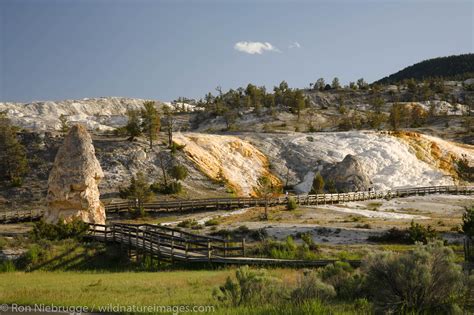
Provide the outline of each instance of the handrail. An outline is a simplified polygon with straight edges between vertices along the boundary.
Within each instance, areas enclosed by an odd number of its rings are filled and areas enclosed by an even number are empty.
[[[403,197],[416,194],[443,193],[451,193],[474,194],[474,186],[453,186],[434,186],[412,187],[381,191],[366,191],[342,193],[324,194],[313,194],[292,196],[297,204],[314,205],[331,203],[335,203],[351,201],[358,201],[381,198]],[[214,198],[151,202],[142,204],[146,212],[175,211],[201,209],[210,209],[214,210],[223,209],[232,209],[266,205],[270,206],[287,204],[289,196],[281,196],[267,199],[243,197],[235,198]],[[0,222],[6,222],[37,219],[43,215],[43,210],[18,210],[0,211]],[[133,202],[129,201],[122,201],[106,205],[106,211],[111,212],[118,212],[127,211],[135,206]]]
[[[349,201],[356,195],[363,198],[358,200],[374,199],[370,197],[378,197],[382,198],[399,196],[407,194],[418,193],[466,192],[470,194],[474,192],[474,186],[425,186],[421,187],[417,187],[401,188],[393,190],[377,191],[365,191],[340,193],[300,195],[292,196],[298,204],[305,201],[310,202],[314,200],[319,201],[333,201],[331,202]],[[144,203],[143,206],[146,211],[160,211],[160,209],[177,209],[182,210],[183,208],[194,209],[198,207],[217,207],[215,208],[230,206],[235,208],[240,207],[246,207],[245,203],[253,203],[249,206],[260,206],[266,203],[270,205],[277,204],[283,204],[287,202],[289,196],[281,196],[267,199],[263,198],[238,197],[236,198],[214,198],[166,201],[159,201]],[[124,201],[122,202],[112,203],[106,206],[106,210],[111,212],[116,211],[127,210],[134,207],[134,201]]]

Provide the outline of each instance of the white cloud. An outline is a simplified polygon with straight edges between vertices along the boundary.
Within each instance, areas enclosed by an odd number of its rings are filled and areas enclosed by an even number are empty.
[[[301,48],[301,45],[297,42],[296,41],[292,43],[288,46],[289,49],[296,48]]]
[[[276,52],[280,52],[280,50],[268,42],[255,42],[239,41],[241,42],[237,42],[234,46],[234,49],[238,51],[250,54],[261,54],[265,52],[265,51]]]

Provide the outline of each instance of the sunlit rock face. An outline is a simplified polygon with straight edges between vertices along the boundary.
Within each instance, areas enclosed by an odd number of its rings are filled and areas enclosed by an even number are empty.
[[[183,134],[178,132],[173,139],[177,144],[184,146],[183,150],[189,159],[194,162],[199,169],[210,178],[217,181],[222,181],[232,188],[233,192],[238,196],[258,196],[257,191],[259,187],[259,178],[263,176],[268,177],[275,186],[281,186],[280,180],[269,171],[269,163],[267,157],[251,144],[235,136],[223,135],[216,135],[192,133]]]
[[[62,219],[67,222],[78,216],[84,222],[101,224],[105,224],[105,210],[103,205],[100,201],[100,196],[98,185],[101,180],[104,176],[102,169],[95,155],[95,151],[91,137],[84,126],[78,125],[74,125],[65,138],[64,142],[58,151],[48,182],[48,192],[47,197],[48,209],[45,215],[45,220],[50,223],[55,223]]]

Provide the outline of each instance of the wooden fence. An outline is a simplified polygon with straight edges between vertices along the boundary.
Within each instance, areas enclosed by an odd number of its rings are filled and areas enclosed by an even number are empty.
[[[370,200],[373,199],[386,199],[439,193],[450,194],[462,194],[469,195],[474,193],[474,186],[431,186],[427,187],[419,187],[382,191],[372,191],[341,193],[327,194],[303,195],[277,197],[268,199],[262,198],[223,198],[201,199],[166,201],[160,201],[142,204],[146,212],[161,212],[203,210],[227,210],[269,205],[270,207],[287,204],[289,198],[294,198],[297,204],[302,205],[316,205],[335,204],[344,202]],[[17,221],[34,220],[41,217],[43,211],[25,210],[16,210],[14,211],[0,211],[0,223],[5,223]],[[107,212],[116,213],[126,212],[137,207],[134,201],[125,201],[121,202],[107,204],[105,208]]]
[[[235,241],[185,232],[180,230],[157,225],[143,224],[116,224],[108,225],[90,224],[89,237],[104,242],[115,242],[126,248],[130,257],[134,251],[137,260],[147,256],[159,260],[173,262],[226,264],[237,265],[268,265],[279,266],[312,267],[324,266],[333,263],[337,260],[299,260],[246,257],[246,250],[245,239]],[[361,265],[359,260],[347,261],[354,266]]]
[[[28,210],[24,210],[16,209],[18,210],[13,210],[1,211],[0,209],[0,223],[6,223],[24,221],[32,221],[40,219],[43,215],[43,211],[41,210],[34,210],[32,209]]]
[[[474,193],[474,186],[431,186],[429,187],[420,187],[382,191],[372,191],[326,194],[304,195],[290,196],[300,205],[315,205],[334,204],[342,202],[359,201],[374,199],[389,199],[391,198],[440,193],[451,194],[467,194],[469,195]],[[289,196],[279,197],[266,199],[262,198],[222,198],[204,199],[165,201],[146,203],[142,204],[146,212],[178,211],[195,210],[226,210],[268,205],[269,206],[283,205],[287,203]],[[106,209],[109,212],[122,212],[137,207],[136,202],[125,201],[123,202],[107,204]]]

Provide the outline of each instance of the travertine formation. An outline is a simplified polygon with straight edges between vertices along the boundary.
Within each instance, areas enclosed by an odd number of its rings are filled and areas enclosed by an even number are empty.
[[[372,187],[372,183],[360,159],[356,156],[349,154],[341,161],[335,164],[331,167],[326,168],[321,172],[324,178],[333,180],[335,188],[340,192],[367,191]]]
[[[194,162],[197,167],[210,178],[218,181],[225,182],[234,192],[238,196],[257,196],[258,181],[260,177],[266,176],[277,186],[281,186],[280,180],[270,172],[268,160],[266,156],[250,143],[234,136],[228,136],[191,133],[176,133],[173,139],[177,144],[185,146],[183,149],[189,159]]]
[[[60,220],[69,221],[77,216],[85,222],[103,224],[105,223],[105,209],[99,198],[100,196],[98,185],[100,181],[104,176],[102,169],[95,155],[95,152],[91,137],[84,126],[78,125],[74,125],[65,138],[64,142],[58,151],[48,182],[48,193],[47,197],[48,205],[48,209],[45,215],[45,220],[50,223],[54,223]]]

